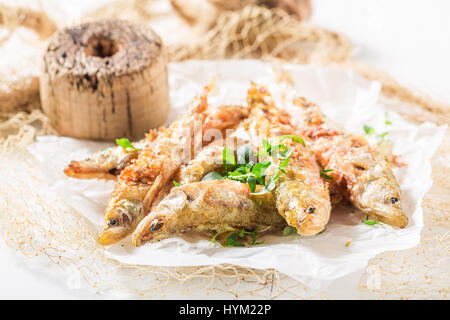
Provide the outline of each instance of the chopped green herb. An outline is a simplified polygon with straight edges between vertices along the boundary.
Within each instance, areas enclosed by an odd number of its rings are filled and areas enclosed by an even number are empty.
[[[237,152],[238,164],[248,164],[253,155],[252,152],[251,148],[249,144],[245,144],[239,148]]]
[[[280,164],[280,168],[285,168],[288,164],[288,163],[290,156],[288,156],[288,157],[284,159],[284,161]],[[283,173],[285,173],[284,171]]]
[[[224,178],[220,173],[214,172],[210,172],[203,177],[201,181],[219,180],[222,180]]]
[[[283,230],[283,236],[288,236],[293,234],[297,234],[297,232],[296,228],[295,228],[291,226],[286,226]]]
[[[173,184],[178,187],[179,186],[181,186],[181,184],[176,181],[173,181]]]
[[[392,125],[392,123],[389,119],[388,114],[389,113],[385,112],[385,123],[384,121],[385,125]]]
[[[227,232],[233,231],[231,230],[226,230],[216,233],[215,232],[211,230],[210,232],[212,237],[210,241],[209,246],[213,245],[211,244],[215,244],[222,245],[216,241],[218,236]]]
[[[227,238],[227,245],[234,246],[246,246],[242,242],[236,241],[237,237],[244,238],[248,235],[251,236],[251,242],[247,243],[249,245],[259,245],[264,243],[264,240],[259,242],[256,241],[257,235],[259,231],[259,225],[257,228],[252,231],[248,231],[244,229],[244,228],[239,231],[239,233],[234,233],[232,234]],[[233,243],[236,245],[232,245],[228,243],[228,241],[229,241]],[[228,239],[232,238],[229,240]]]
[[[326,174],[327,172],[331,172],[334,170],[332,169],[325,169],[320,171],[320,176],[326,179],[331,180],[334,178]]]
[[[120,138],[122,139],[117,139],[115,140],[118,145],[122,147],[122,148],[126,150],[129,149],[137,150],[141,150],[141,149],[134,147],[130,141],[126,138]]]
[[[375,130],[373,129],[375,128],[365,125],[363,127],[365,134],[370,136],[370,135],[374,134]]]
[[[384,139],[387,134],[389,134],[389,131],[387,131],[379,135],[380,138]]]
[[[267,140],[263,140],[262,143],[263,148],[264,148],[269,154],[272,146],[271,145]]]
[[[257,192],[253,192],[250,194],[255,195],[262,195],[267,193],[275,189],[276,185],[275,183],[277,180],[279,176],[279,174],[281,170],[279,169],[275,175],[273,175],[261,190]]]
[[[304,139],[299,137],[295,135],[283,135],[280,137],[283,141],[283,139],[289,138],[293,140],[293,141],[303,145],[305,146],[305,144]]]
[[[247,233],[251,235],[252,241],[250,244],[251,245],[259,245],[264,243],[264,239],[263,241],[256,242],[257,233],[259,230],[259,228],[260,230],[259,225],[256,229],[248,233],[247,231]]]
[[[222,179],[228,179],[248,184],[252,194],[259,195],[272,191],[276,186],[276,182],[279,177],[280,173],[286,174],[286,170],[282,169],[287,167],[293,148],[289,147],[284,144],[272,145],[266,140],[262,140],[262,149],[256,156],[277,156],[283,160],[277,169],[276,173],[266,182],[266,178],[265,171],[273,164],[271,160],[254,163],[251,160],[254,155],[249,144],[240,147],[237,152],[237,162],[233,152],[228,147],[224,147],[222,154],[222,162],[226,173],[224,175],[214,172],[209,173],[203,177],[202,181]],[[281,139],[291,139],[296,142],[304,144],[303,138],[293,135],[283,135]],[[256,193],[256,185],[263,185],[264,187]]]
[[[252,192],[251,195],[262,195],[267,193],[271,191],[264,187],[262,188],[257,192]]]
[[[224,147],[223,152],[223,163],[224,167],[228,169],[232,169],[236,164],[236,160],[234,156],[234,154],[228,147]]]
[[[377,224],[377,222],[373,220],[363,220],[362,222],[367,225],[373,225]]]
[[[248,175],[247,182],[250,188],[251,192],[255,192],[256,188],[257,181],[254,175],[250,175],[249,177]]]
[[[247,245],[259,245],[264,243],[264,241],[256,242],[257,236],[257,232],[258,234],[260,228],[259,226],[252,231],[248,231],[244,228],[240,230],[230,229],[226,230],[216,233],[214,231],[210,231],[212,237],[209,245],[215,244],[214,243],[222,246],[223,245],[217,242],[217,237],[225,233],[232,232],[232,233],[228,235],[223,246],[228,247],[243,247]],[[246,243],[238,240],[238,237],[246,240]],[[248,241],[248,237],[249,235],[252,241]]]
[[[370,219],[368,219],[369,217],[367,214],[364,220],[362,220],[362,223],[367,225],[372,226],[377,224],[381,224],[381,222]]]
[[[293,149],[292,147],[288,147],[283,144],[272,146],[267,140],[263,140],[263,144],[264,152],[273,156],[278,154],[279,159],[280,158],[284,160],[278,167],[277,171],[269,180],[260,191],[251,193],[254,195],[261,195],[271,191],[275,189],[278,178],[280,173],[286,174],[286,172],[283,168],[287,167],[289,161],[290,155]],[[300,138],[296,136],[290,135],[283,136],[281,137],[290,138],[294,140],[294,141],[298,142]],[[257,181],[263,186],[263,181],[262,177],[256,176]],[[271,162],[265,162],[263,166],[264,170],[270,166]],[[261,153],[257,154],[261,156]]]
[[[252,166],[251,172],[257,177],[259,176],[263,176],[268,167],[270,166],[271,162],[272,161],[265,161],[263,162],[259,162]]]
[[[386,131],[380,134],[377,134],[376,133],[374,128],[366,125],[364,125],[363,128],[365,132],[366,135],[370,136],[376,134],[376,135],[379,139],[380,137],[383,141],[385,138],[389,133],[389,131]],[[391,125],[392,125],[392,122],[389,120],[387,111],[386,113],[385,111],[385,119],[384,123],[386,126]]]
[[[244,247],[245,245],[245,244],[239,241],[237,241],[238,234],[237,233],[233,233],[227,237],[226,242],[226,246],[240,247]]]
[[[285,159],[289,158],[293,150],[293,148],[291,147],[287,147],[283,145],[282,144],[283,148],[282,147],[278,152],[278,157],[281,159]]]
[[[271,177],[268,182],[268,183],[263,187],[269,191],[272,191],[275,187],[275,183],[277,180],[279,176],[281,170],[278,170],[276,174]]]

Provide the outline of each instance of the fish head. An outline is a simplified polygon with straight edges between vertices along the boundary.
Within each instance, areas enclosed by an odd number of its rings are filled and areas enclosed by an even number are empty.
[[[122,239],[131,233],[138,222],[143,210],[142,201],[136,200],[121,199],[115,203],[107,212],[105,216],[105,221],[103,231],[99,238],[99,242],[103,245],[110,245]]]
[[[324,230],[325,227],[328,222],[330,216],[331,206],[329,199],[325,198],[321,199],[317,199],[305,197],[302,201],[303,204],[297,208],[298,211],[296,228],[299,234],[306,236],[312,236],[317,234]]]
[[[358,194],[356,201],[359,207],[364,211],[377,217],[380,221],[396,227],[403,228],[407,225],[408,219],[401,207],[400,194],[400,189],[392,174],[386,174],[382,175],[378,175],[376,178],[368,180],[364,185],[362,190]]]
[[[312,186],[304,184],[301,180],[283,181],[275,190],[277,208],[289,225],[297,229],[298,234],[305,236],[312,236],[317,234],[323,230],[330,217],[331,205],[328,195],[328,188],[324,185],[322,186],[318,185]],[[314,192],[311,192],[311,188],[315,188]]]
[[[130,163],[132,159],[136,158],[138,154],[137,150],[125,151],[122,147],[111,147],[103,150],[82,161],[72,161],[64,170],[64,172],[67,176],[81,179],[104,178],[114,178],[119,174],[122,169]],[[143,144],[134,144],[138,147]]]
[[[162,215],[157,216],[152,216],[151,219],[148,219],[141,224],[140,224],[138,229],[134,232],[132,238],[132,242],[133,246],[138,247],[142,245],[146,242],[151,241],[156,238],[157,238],[159,234],[163,231],[163,227],[165,224],[166,216]]]
[[[170,233],[169,229],[173,228],[173,223],[171,227],[169,224],[174,221],[171,217],[176,216],[184,208],[188,201],[188,197],[185,191],[180,188],[189,188],[189,186],[182,186],[175,189],[159,203],[155,209],[140,222],[132,236],[132,243],[136,248],[142,245],[146,242],[150,242],[162,239]]]

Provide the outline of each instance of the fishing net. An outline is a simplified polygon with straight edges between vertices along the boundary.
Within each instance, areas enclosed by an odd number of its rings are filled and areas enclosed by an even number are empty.
[[[274,270],[258,270],[230,265],[195,267],[153,267],[122,264],[106,257],[103,249],[96,240],[98,231],[48,187],[47,179],[25,149],[38,135],[55,134],[44,114],[38,109],[31,112],[0,113],[0,175],[2,179],[0,186],[0,231],[7,244],[29,257],[44,256],[65,270],[68,278],[73,277],[79,282],[83,282],[101,292],[117,291],[148,297],[206,297],[212,294],[225,298],[266,298],[291,299],[330,298],[326,292],[318,292]],[[296,63],[312,63],[350,68],[368,78],[381,81],[383,94],[382,102],[411,121],[418,122],[429,120],[441,124],[449,122],[448,106],[402,85],[388,75],[354,60],[353,48],[345,36],[302,22],[278,9],[269,9],[252,5],[237,11],[225,11],[220,14],[215,25],[194,43],[169,47],[171,61],[190,59],[258,58],[270,61],[284,61]],[[433,159],[433,187],[423,201],[425,225],[419,247],[408,250],[384,253],[371,260],[359,286],[359,293],[366,298],[430,298],[447,299],[450,278],[449,248],[450,244],[449,217],[450,202],[448,194],[450,188],[448,158],[450,143],[448,131],[444,142]],[[96,16],[124,17],[142,23],[154,18],[154,14],[146,8],[148,1],[140,0],[128,5],[123,1],[117,1],[98,11]]]

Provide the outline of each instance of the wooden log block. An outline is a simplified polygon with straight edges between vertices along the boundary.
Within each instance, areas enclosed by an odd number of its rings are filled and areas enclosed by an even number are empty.
[[[167,57],[160,37],[150,29],[120,20],[108,19],[66,28],[53,36],[44,55],[43,68],[40,80],[41,103],[43,110],[51,119],[51,123],[61,135],[82,138],[109,140],[122,137],[136,139],[143,136],[149,129],[162,125],[166,120],[170,107],[167,68]]]

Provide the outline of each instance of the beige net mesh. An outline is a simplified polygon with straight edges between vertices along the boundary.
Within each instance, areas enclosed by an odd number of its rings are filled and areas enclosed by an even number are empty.
[[[8,245],[28,256],[44,255],[64,269],[70,271],[77,270],[86,283],[103,292],[117,290],[141,295],[147,297],[163,297],[187,294],[191,297],[205,297],[213,293],[226,298],[279,298],[283,299],[320,298],[329,298],[325,292],[317,292],[273,270],[257,270],[228,265],[182,268],[147,267],[121,264],[106,257],[103,249],[96,241],[97,231],[54,193],[50,189],[38,166],[25,149],[39,135],[54,134],[46,116],[38,109],[30,113],[0,114],[0,175],[2,179],[0,186],[0,230]],[[353,48],[344,36],[299,21],[280,10],[249,6],[239,11],[223,12],[219,17],[215,26],[194,45],[170,48],[172,62],[192,58],[201,59],[242,58],[257,57],[268,60],[279,60],[300,63],[338,64],[344,68],[351,68],[371,79],[379,80],[383,85],[384,103],[412,121],[430,120],[439,123],[448,123],[449,107],[402,86],[392,78],[366,65],[352,61]],[[371,260],[366,272],[361,280],[359,289],[364,298],[435,298],[446,299],[450,285],[449,269],[449,248],[450,244],[449,215],[450,201],[448,195],[450,189],[448,160],[450,137],[447,131],[445,141],[433,159],[433,187],[423,201],[425,225],[420,245],[416,248],[399,252],[384,253]],[[152,13],[145,8],[148,1],[140,0],[125,8],[123,1],[117,1],[116,6],[109,5],[100,15],[121,17],[121,13],[134,20],[142,22],[152,18]]]
[[[348,41],[344,36],[307,23],[301,23],[295,18],[278,9],[269,9],[250,5],[239,11],[228,11],[221,14],[216,24],[196,46],[175,48],[172,51],[172,59],[176,61],[192,58],[203,59],[244,58],[280,59],[296,63],[319,63],[326,64],[334,62],[341,63],[349,59],[353,50]]]

